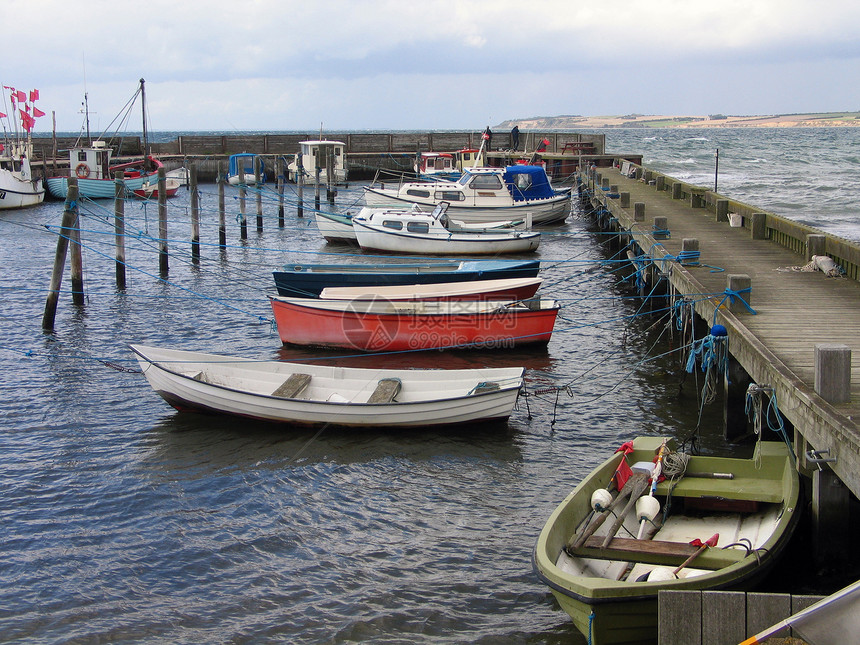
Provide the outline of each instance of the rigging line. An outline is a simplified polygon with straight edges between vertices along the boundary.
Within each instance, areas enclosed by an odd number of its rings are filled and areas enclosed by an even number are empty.
[[[170,281],[132,265],[125,263],[121,263],[125,266],[133,270],[153,278],[163,283],[168,286],[174,287],[192,294],[196,295],[205,300],[209,300],[240,313],[256,317],[261,322],[270,322],[270,319],[257,315],[234,306],[216,298],[210,297],[178,284]],[[101,256],[109,259],[115,261],[114,259],[99,251],[89,246],[80,243],[81,248],[87,249]],[[77,243],[72,238],[57,233],[58,237],[63,237],[71,243]]]

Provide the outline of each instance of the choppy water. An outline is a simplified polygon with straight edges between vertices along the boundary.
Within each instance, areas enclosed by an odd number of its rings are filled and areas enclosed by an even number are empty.
[[[263,233],[255,231],[255,201],[248,201],[249,240],[240,241],[235,192],[228,193],[228,249],[219,251],[215,186],[202,187],[202,261],[191,263],[186,190],[169,203],[169,281],[158,280],[157,209],[132,202],[126,206],[128,287],[123,294],[114,288],[112,204],[82,205],[86,305],[73,307],[67,271],[53,333],[40,329],[63,204],[54,202],[26,211],[0,213],[2,273],[2,414],[0,420],[0,642],[198,642],[381,643],[450,642],[583,643],[570,621],[531,572],[531,550],[548,514],[590,468],[623,441],[640,434],[686,436],[699,417],[697,387],[670,353],[674,344],[653,318],[636,316],[641,304],[606,266],[603,241],[578,212],[546,233],[538,255],[544,265],[545,291],[564,305],[547,349],[342,358],[337,354],[283,348],[270,324],[271,269],[292,261],[334,261],[331,254],[356,253],[323,243],[311,218],[298,219],[289,196],[285,228],[278,229],[276,202],[265,199]],[[126,346],[130,341],[254,357],[420,366],[525,365],[529,393],[506,426],[449,431],[314,431],[174,412],[151,389],[136,367]],[[816,186],[830,186],[834,171],[823,151],[783,160],[781,138],[773,149],[754,152],[759,164],[727,163],[729,143],[719,140],[724,186],[759,185],[743,200],[782,212],[775,204],[786,202],[804,213],[817,208],[813,199],[798,205],[794,182],[773,183],[780,171],[807,178],[806,197],[818,196]],[[678,158],[689,147],[689,179],[705,175],[710,143],[667,132],[652,140],[642,132],[608,131],[608,148],[642,152],[652,166],[681,177]],[[860,237],[857,207],[840,186],[825,191],[843,217],[826,221]],[[703,448],[723,451],[718,403],[703,413]],[[831,154],[857,169],[857,134],[851,131]],[[338,208],[353,207],[362,192],[354,185],[338,193]],[[793,130],[784,144],[813,146],[813,135]],[[842,168],[842,179],[856,191],[858,174]],[[570,385],[557,396],[539,391]],[[768,167],[767,180],[753,172]],[[756,150],[748,140],[737,149]]]

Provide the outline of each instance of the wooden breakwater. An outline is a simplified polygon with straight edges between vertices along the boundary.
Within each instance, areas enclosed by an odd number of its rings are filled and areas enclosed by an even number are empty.
[[[325,134],[325,139],[343,141],[346,145],[346,163],[349,180],[371,179],[379,170],[410,173],[417,153],[429,151],[453,151],[465,148],[480,148],[483,133],[466,131],[448,132],[366,132]],[[215,181],[217,174],[218,163],[237,153],[254,153],[262,155],[267,175],[273,178],[278,157],[290,159],[299,151],[301,141],[320,139],[319,135],[311,133],[260,133],[256,134],[216,135],[192,134],[176,136],[172,141],[149,143],[151,153],[164,162],[168,170],[196,161],[200,181]],[[562,168],[560,161],[584,155],[600,157],[605,154],[605,134],[562,132],[530,132],[520,134],[519,155],[511,151],[511,132],[499,132],[492,135],[489,152],[499,159],[513,159],[535,149],[537,142],[548,140],[543,158],[559,160],[554,169],[559,173],[570,173],[569,167]],[[70,137],[33,137],[36,165],[44,167],[47,173],[68,167],[68,158],[64,151],[74,146],[78,139]],[[143,153],[142,137],[134,135],[117,137],[106,141],[117,157],[140,157]]]

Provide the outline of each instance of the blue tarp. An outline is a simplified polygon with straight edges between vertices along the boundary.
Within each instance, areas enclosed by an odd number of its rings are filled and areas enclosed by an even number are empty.
[[[557,194],[552,188],[544,168],[540,166],[520,165],[506,166],[503,178],[515,201],[521,201],[550,198]]]

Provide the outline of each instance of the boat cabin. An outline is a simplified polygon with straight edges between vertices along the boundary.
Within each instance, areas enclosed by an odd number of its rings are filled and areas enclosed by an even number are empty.
[[[459,171],[456,171],[454,167],[454,155],[450,153],[430,152],[425,152],[420,155],[415,169],[417,175],[426,177],[449,176],[455,174],[459,175]]]
[[[74,147],[69,150],[70,174],[73,173],[79,179],[112,179],[110,163],[112,154],[112,150],[102,140],[95,140],[87,147]]]
[[[467,168],[471,168],[477,165],[479,166],[484,165],[480,149],[464,148],[453,153],[454,159],[454,165],[457,170],[461,172]]]
[[[228,163],[228,183],[235,185],[239,183],[239,174],[241,170],[245,184],[253,183],[255,180],[256,167],[254,166],[259,163],[262,183],[266,181],[266,177],[263,171],[264,165],[262,160],[257,154],[251,153],[239,153],[230,155]]]

